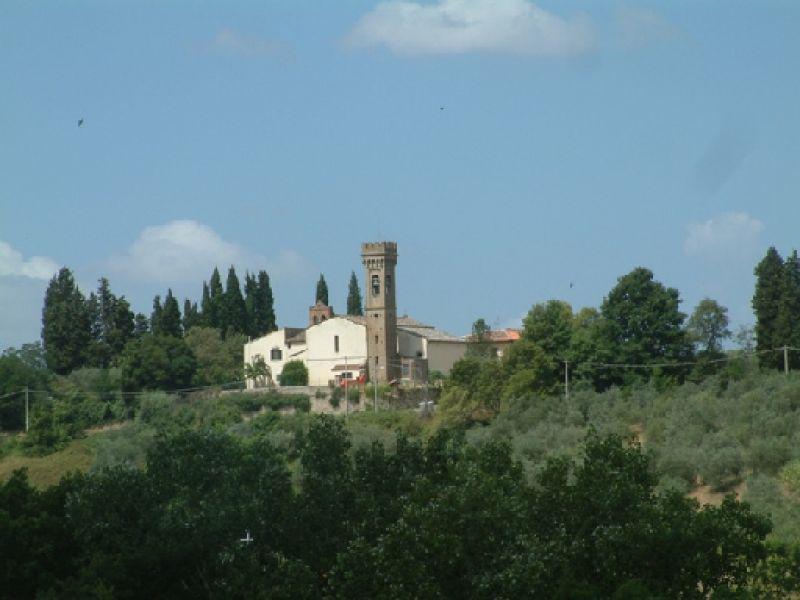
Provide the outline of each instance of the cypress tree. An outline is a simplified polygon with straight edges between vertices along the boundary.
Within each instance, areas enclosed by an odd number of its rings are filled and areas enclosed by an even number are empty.
[[[182,337],[181,317],[179,305],[170,288],[168,292],[165,298],[162,312],[160,318],[160,334],[175,337]]]
[[[247,319],[247,335],[250,337],[259,337],[263,326],[262,320],[259,308],[258,286],[255,277],[246,271],[244,288]]]
[[[258,274],[258,293],[262,306],[262,314],[264,315],[263,330],[259,333],[262,335],[277,330],[277,325],[276,316],[274,308],[274,299],[269,276],[266,271],[262,270]]]
[[[219,272],[216,266],[209,281],[209,294],[208,307],[203,306],[204,317],[208,326],[219,328],[224,331],[225,327],[222,321],[222,306],[224,293]]]
[[[45,294],[42,321],[42,339],[47,365],[49,369],[59,374],[66,374],[75,369],[84,366],[91,337],[91,324],[87,302],[75,283],[71,271],[67,268],[63,268],[51,279]]]
[[[225,335],[229,330],[243,334],[247,332],[247,312],[245,302],[241,290],[239,281],[233,266],[231,266],[228,273],[226,284],[226,288],[222,305],[223,325],[222,331]]]
[[[363,315],[362,300],[357,278],[354,272],[351,272],[347,301],[347,315]]]
[[[183,318],[183,328],[184,332],[196,326],[201,325],[201,318],[198,309],[197,303],[193,303],[189,299],[185,299],[184,303]]]
[[[316,296],[315,301],[320,301],[324,304],[329,306],[328,287],[323,274],[321,274],[316,287]]]
[[[150,332],[155,335],[162,335],[161,321],[163,312],[160,295],[155,295],[153,302],[153,308],[150,319]]]
[[[207,282],[203,280],[203,287],[200,305],[200,321],[203,326],[209,327],[213,326],[210,321],[210,316],[212,311],[209,287]]]
[[[756,284],[752,304],[756,318],[756,351],[765,353],[759,355],[759,361],[762,365],[775,368],[782,368],[783,359],[778,352],[763,352],[775,349],[787,342],[783,339],[778,330],[778,318],[782,302],[785,272],[782,258],[774,247],[770,247],[765,256],[755,268]]]

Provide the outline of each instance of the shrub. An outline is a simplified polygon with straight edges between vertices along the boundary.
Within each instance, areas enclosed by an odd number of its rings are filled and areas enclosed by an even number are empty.
[[[140,468],[144,466],[147,453],[155,440],[155,430],[140,424],[129,424],[119,429],[106,432],[103,436],[98,436],[96,443],[96,451],[95,458],[90,470],[96,472],[105,469],[123,466],[128,467]]]
[[[333,389],[333,390],[330,396],[329,401],[330,405],[337,410],[340,405],[343,394],[344,393],[341,388],[337,387]]]
[[[153,393],[143,394],[140,398],[136,418],[140,422],[152,426],[156,426],[165,424],[169,421],[173,408],[173,401],[170,396],[163,392],[151,392]]]
[[[271,410],[276,411],[285,408],[291,407],[300,412],[310,412],[310,400],[309,396],[302,394],[282,394],[274,392],[264,397],[264,405]]]
[[[724,434],[715,434],[703,448],[702,461],[700,467],[700,473],[705,483],[710,485],[716,490],[725,490],[729,488],[740,480],[744,462],[741,448],[736,441]]]
[[[791,458],[792,454],[792,445],[789,439],[783,435],[778,437],[753,440],[750,446],[750,463],[754,472],[761,472],[773,475],[777,473]]]
[[[359,404],[361,396],[360,390],[356,387],[347,389],[347,393],[348,399],[351,404]]]
[[[800,459],[795,459],[784,466],[780,473],[780,480],[786,487],[790,491],[795,494],[800,494]]]
[[[285,364],[281,373],[278,377],[279,384],[282,386],[304,386],[308,385],[308,370],[305,364],[299,360],[292,360]]]
[[[264,394],[244,393],[237,393],[235,394],[226,394],[221,396],[236,406],[241,412],[255,412],[259,410],[264,406],[265,398]]]
[[[48,406],[39,410],[31,420],[29,430],[22,443],[28,453],[36,455],[42,455],[51,453],[63,448],[70,437],[65,427],[55,420],[52,407]]]

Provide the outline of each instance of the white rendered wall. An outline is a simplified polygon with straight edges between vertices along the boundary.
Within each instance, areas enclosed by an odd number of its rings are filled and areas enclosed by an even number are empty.
[[[310,327],[306,331],[306,339],[307,349],[306,363],[309,370],[309,385],[316,386],[326,386],[329,381],[334,379],[336,374],[332,369],[337,365],[344,364],[361,364],[366,362],[367,347],[366,342],[366,327],[355,323],[343,317],[335,317]],[[335,348],[335,335],[339,338],[338,353]]]
[[[307,346],[303,344],[292,344],[290,349],[284,342],[285,338],[285,329],[280,329],[245,344],[244,349],[244,364],[251,364],[256,355],[260,355],[270,369],[273,382],[277,383],[279,375],[282,371],[285,363],[291,360],[305,360]],[[273,348],[280,348],[282,355],[281,360],[271,360],[271,352]],[[247,388],[253,388],[253,382],[248,379]]]

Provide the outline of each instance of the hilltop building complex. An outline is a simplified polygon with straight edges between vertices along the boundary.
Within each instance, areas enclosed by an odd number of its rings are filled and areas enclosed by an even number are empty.
[[[413,385],[427,382],[429,372],[438,371],[448,375],[453,364],[466,353],[467,341],[406,316],[397,317],[395,268],[397,263],[397,246],[395,242],[362,243],[362,260],[365,276],[365,315],[336,316],[331,307],[318,302],[309,309],[309,322],[306,328],[282,328],[247,343],[244,348],[244,364],[250,364],[262,357],[276,380],[287,361],[301,360],[309,371],[309,386],[339,385],[343,380],[362,381],[366,378],[383,383],[404,382]],[[255,384],[248,380],[248,388]]]

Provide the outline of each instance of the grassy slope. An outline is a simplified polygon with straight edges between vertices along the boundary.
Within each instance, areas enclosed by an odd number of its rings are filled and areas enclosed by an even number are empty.
[[[64,474],[76,470],[85,472],[89,469],[94,459],[95,450],[92,437],[78,440],[72,440],[63,450],[44,456],[28,456],[15,452],[0,459],[0,481],[5,482],[14,471],[20,468],[26,468],[32,484],[40,488],[45,488],[58,482]]]

